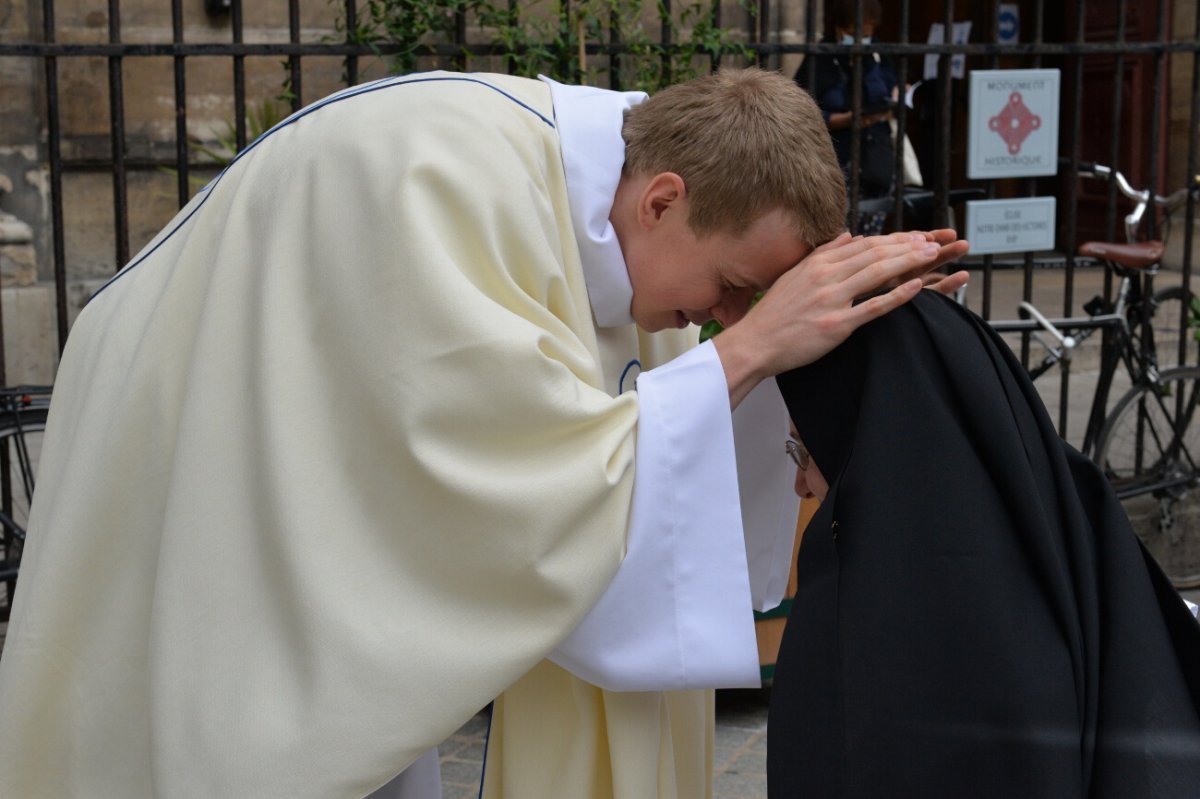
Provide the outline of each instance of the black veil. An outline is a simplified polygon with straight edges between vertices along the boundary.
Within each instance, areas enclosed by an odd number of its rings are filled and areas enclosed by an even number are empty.
[[[798,588],[778,659],[769,720],[768,777],[771,797],[1200,797],[1200,626],[1140,545],[1101,472],[1058,437],[1031,383],[1002,341],[978,318],[935,292],[924,292],[912,303],[860,329],[844,345],[813,365],[779,376],[778,382],[801,437],[832,488],[806,531],[798,559]]]

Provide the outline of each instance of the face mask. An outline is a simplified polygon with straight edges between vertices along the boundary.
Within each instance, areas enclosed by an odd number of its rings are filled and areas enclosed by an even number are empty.
[[[854,45],[854,36],[851,34],[844,34],[842,37],[841,44],[846,45]],[[872,36],[865,36],[861,39],[863,44],[870,44],[872,40]]]

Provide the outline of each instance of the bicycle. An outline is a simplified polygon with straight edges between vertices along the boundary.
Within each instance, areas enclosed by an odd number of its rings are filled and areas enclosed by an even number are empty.
[[[0,586],[0,622],[6,622],[9,616],[21,561],[44,429],[50,401],[51,386],[18,386],[0,389]]]
[[[1134,208],[1123,220],[1126,246],[1134,246],[1134,253],[1155,254],[1155,263],[1148,273],[1152,275],[1157,272],[1162,252],[1170,236],[1173,214],[1187,202],[1189,192],[1200,197],[1200,185],[1194,180],[1192,188],[1184,187],[1167,196],[1153,194],[1149,189],[1135,190],[1123,174],[1106,166],[1086,162],[1079,165],[1080,175],[1112,180],[1121,194],[1135,203]],[[1200,301],[1194,293],[1181,286],[1171,286],[1150,292],[1148,316],[1152,323],[1157,361],[1160,366],[1200,366]],[[1163,209],[1160,238],[1155,241],[1138,242],[1138,234],[1146,213],[1151,207]],[[1080,254],[1103,259],[1102,251],[1115,245],[1102,242],[1089,242],[1081,247]]]
[[[1200,187],[1186,187],[1165,197],[1146,190],[1135,190],[1120,172],[1097,164],[1081,164],[1080,176],[1111,180],[1136,206],[1125,218],[1126,243],[1088,242],[1079,247],[1079,256],[1100,261],[1119,280],[1113,300],[1097,296],[1084,305],[1085,316],[1050,319],[1029,302],[1019,304],[1019,319],[989,322],[999,332],[1027,332],[1048,350],[1042,361],[1028,368],[1032,380],[1057,365],[1066,366],[1078,345],[1098,330],[1102,332],[1099,372],[1081,450],[1106,473],[1142,541],[1178,588],[1200,587],[1200,420],[1196,420],[1200,396],[1200,299],[1179,285],[1155,291],[1152,282],[1162,262],[1163,241],[1137,241],[1137,234],[1148,208],[1164,208],[1167,219],[1192,196],[1200,198]],[[1109,407],[1109,397],[1118,376],[1128,377],[1129,388]]]

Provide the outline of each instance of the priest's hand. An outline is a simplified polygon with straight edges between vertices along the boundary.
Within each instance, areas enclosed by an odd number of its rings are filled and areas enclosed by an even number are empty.
[[[760,380],[815,361],[846,339],[855,329],[911,300],[924,287],[923,275],[964,255],[968,247],[951,229],[928,232],[909,232],[863,238],[845,234],[816,249],[779,279],[746,316],[713,340],[725,371],[733,408]],[[937,290],[951,293],[966,283],[966,272],[959,272],[937,280]]]

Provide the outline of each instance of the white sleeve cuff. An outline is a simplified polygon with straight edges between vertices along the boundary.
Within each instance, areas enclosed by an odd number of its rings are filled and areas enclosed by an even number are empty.
[[[784,597],[791,568],[801,498],[795,492],[796,467],[786,454],[785,442],[789,434],[789,414],[774,379],[763,381],[741,402],[733,415],[733,423],[745,540],[754,610],[766,611],[779,605]]]
[[[563,644],[550,655],[551,660],[601,688],[626,691],[713,688],[759,687],[760,679],[745,542],[742,529],[732,423],[725,375],[712,343],[705,343],[667,364],[641,374],[638,379],[639,408],[634,487],[626,557],[605,594]]]

